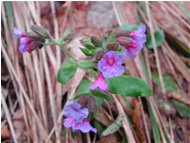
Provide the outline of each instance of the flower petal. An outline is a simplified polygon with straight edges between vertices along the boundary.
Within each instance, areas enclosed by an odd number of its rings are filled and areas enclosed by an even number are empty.
[[[16,38],[20,38],[24,36],[25,34],[26,33],[21,30],[17,28],[16,29],[15,27],[13,32],[16,37]]]
[[[95,134],[97,131],[97,129],[92,127],[89,122],[87,118],[85,119],[80,123],[79,123],[75,126],[72,128],[75,130],[80,130],[84,133],[88,133],[89,131],[93,131]]]
[[[66,128],[75,127],[76,123],[75,119],[71,117],[64,119],[64,125]]]
[[[108,91],[108,86],[104,77],[102,74],[99,74],[95,81],[91,86],[90,88],[91,90],[95,90],[97,87],[101,92],[105,92]]]
[[[64,115],[67,117],[73,117],[75,120],[80,121],[81,121],[88,116],[89,112],[87,108],[85,108],[81,109],[81,105],[78,103],[74,101],[72,101],[68,104],[70,105],[66,105],[63,110],[64,110]]]
[[[27,51],[28,49],[28,45],[26,44],[20,44],[19,49],[20,52],[23,53]]]

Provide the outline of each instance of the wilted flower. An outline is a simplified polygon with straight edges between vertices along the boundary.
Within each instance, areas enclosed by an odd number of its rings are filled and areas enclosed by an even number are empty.
[[[102,74],[99,74],[94,83],[92,84],[90,88],[91,90],[95,90],[97,88],[100,90],[98,91],[104,92],[108,91],[108,86],[104,77]]]
[[[125,70],[124,66],[122,65],[124,62],[124,57],[122,55],[118,55],[115,51],[110,51],[106,53],[101,59],[98,63],[98,70],[102,73],[105,78],[111,78],[115,76],[119,76],[123,74]]]
[[[73,130],[74,131],[80,130],[84,133],[86,133],[90,131],[92,131],[96,133],[97,131],[96,129],[91,126],[87,118],[87,117],[89,113],[88,109],[86,108],[81,109],[81,105],[78,103],[74,101],[71,101],[69,105],[65,106],[63,110],[64,111],[64,115],[68,118],[64,119],[64,125],[66,128],[70,128],[70,126]]]

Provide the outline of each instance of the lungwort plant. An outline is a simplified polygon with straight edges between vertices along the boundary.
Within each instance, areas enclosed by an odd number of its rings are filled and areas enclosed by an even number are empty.
[[[146,34],[145,36],[146,28],[146,25],[134,26],[134,30],[128,30],[122,27],[120,27],[110,30],[112,31],[105,32],[102,40],[97,37],[89,37],[85,38],[80,41],[83,46],[85,46],[79,49],[89,58],[87,59],[83,59],[78,61],[73,57],[69,53],[64,47],[63,51],[67,58],[58,71],[56,79],[59,82],[63,84],[67,83],[75,74],[78,68],[85,70],[91,77],[92,81],[87,80],[83,80],[79,86],[78,91],[78,95],[66,105],[64,107],[63,111],[65,118],[63,124],[65,128],[72,128],[72,132],[79,131],[86,133],[92,130],[95,134],[97,131],[97,129],[91,126],[89,116],[91,112],[95,112],[95,107],[100,106],[104,99],[111,103],[113,100],[109,94],[117,94],[120,96],[151,96],[152,92],[151,88],[147,84],[147,83],[137,77],[131,76],[126,73],[125,66],[125,59],[128,57],[134,60],[136,56],[141,50],[146,41]],[[30,53],[34,50],[36,50],[46,46],[47,45],[57,45],[61,48],[70,41],[72,36],[69,34],[62,38],[56,41],[49,33],[47,30],[41,27],[35,25],[31,27],[32,32],[25,32],[19,29],[15,28],[14,31],[14,35],[20,40],[19,51],[22,53],[28,52]],[[92,106],[92,102],[94,102],[97,104]],[[100,100],[98,102],[96,97]]]

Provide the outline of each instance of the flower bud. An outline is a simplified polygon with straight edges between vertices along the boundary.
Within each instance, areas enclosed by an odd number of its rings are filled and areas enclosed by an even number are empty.
[[[44,39],[50,38],[50,33],[44,28],[37,25],[32,25],[31,28],[32,32],[33,31],[38,35]]]
[[[88,38],[84,38],[80,40],[80,42],[82,45],[88,49],[95,49],[96,48],[91,41],[92,40]]]
[[[101,47],[102,45],[102,41],[98,38],[94,36],[91,37],[91,42],[97,47]]]
[[[107,51],[102,51],[104,50],[100,51],[96,54],[96,59],[99,61],[103,56],[106,52]]]
[[[117,37],[128,36],[130,35],[130,32],[126,30],[114,29],[113,32],[116,33]]]
[[[109,50],[116,51],[118,50],[119,46],[119,44],[117,43],[111,43],[113,44],[108,44],[106,48]]]

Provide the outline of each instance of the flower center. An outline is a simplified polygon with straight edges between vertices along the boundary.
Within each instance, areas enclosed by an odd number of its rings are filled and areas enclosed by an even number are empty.
[[[113,65],[115,61],[115,58],[112,56],[111,56],[106,59],[106,63],[109,65]]]
[[[131,49],[132,48],[136,48],[137,46],[137,44],[133,42],[130,44]]]

